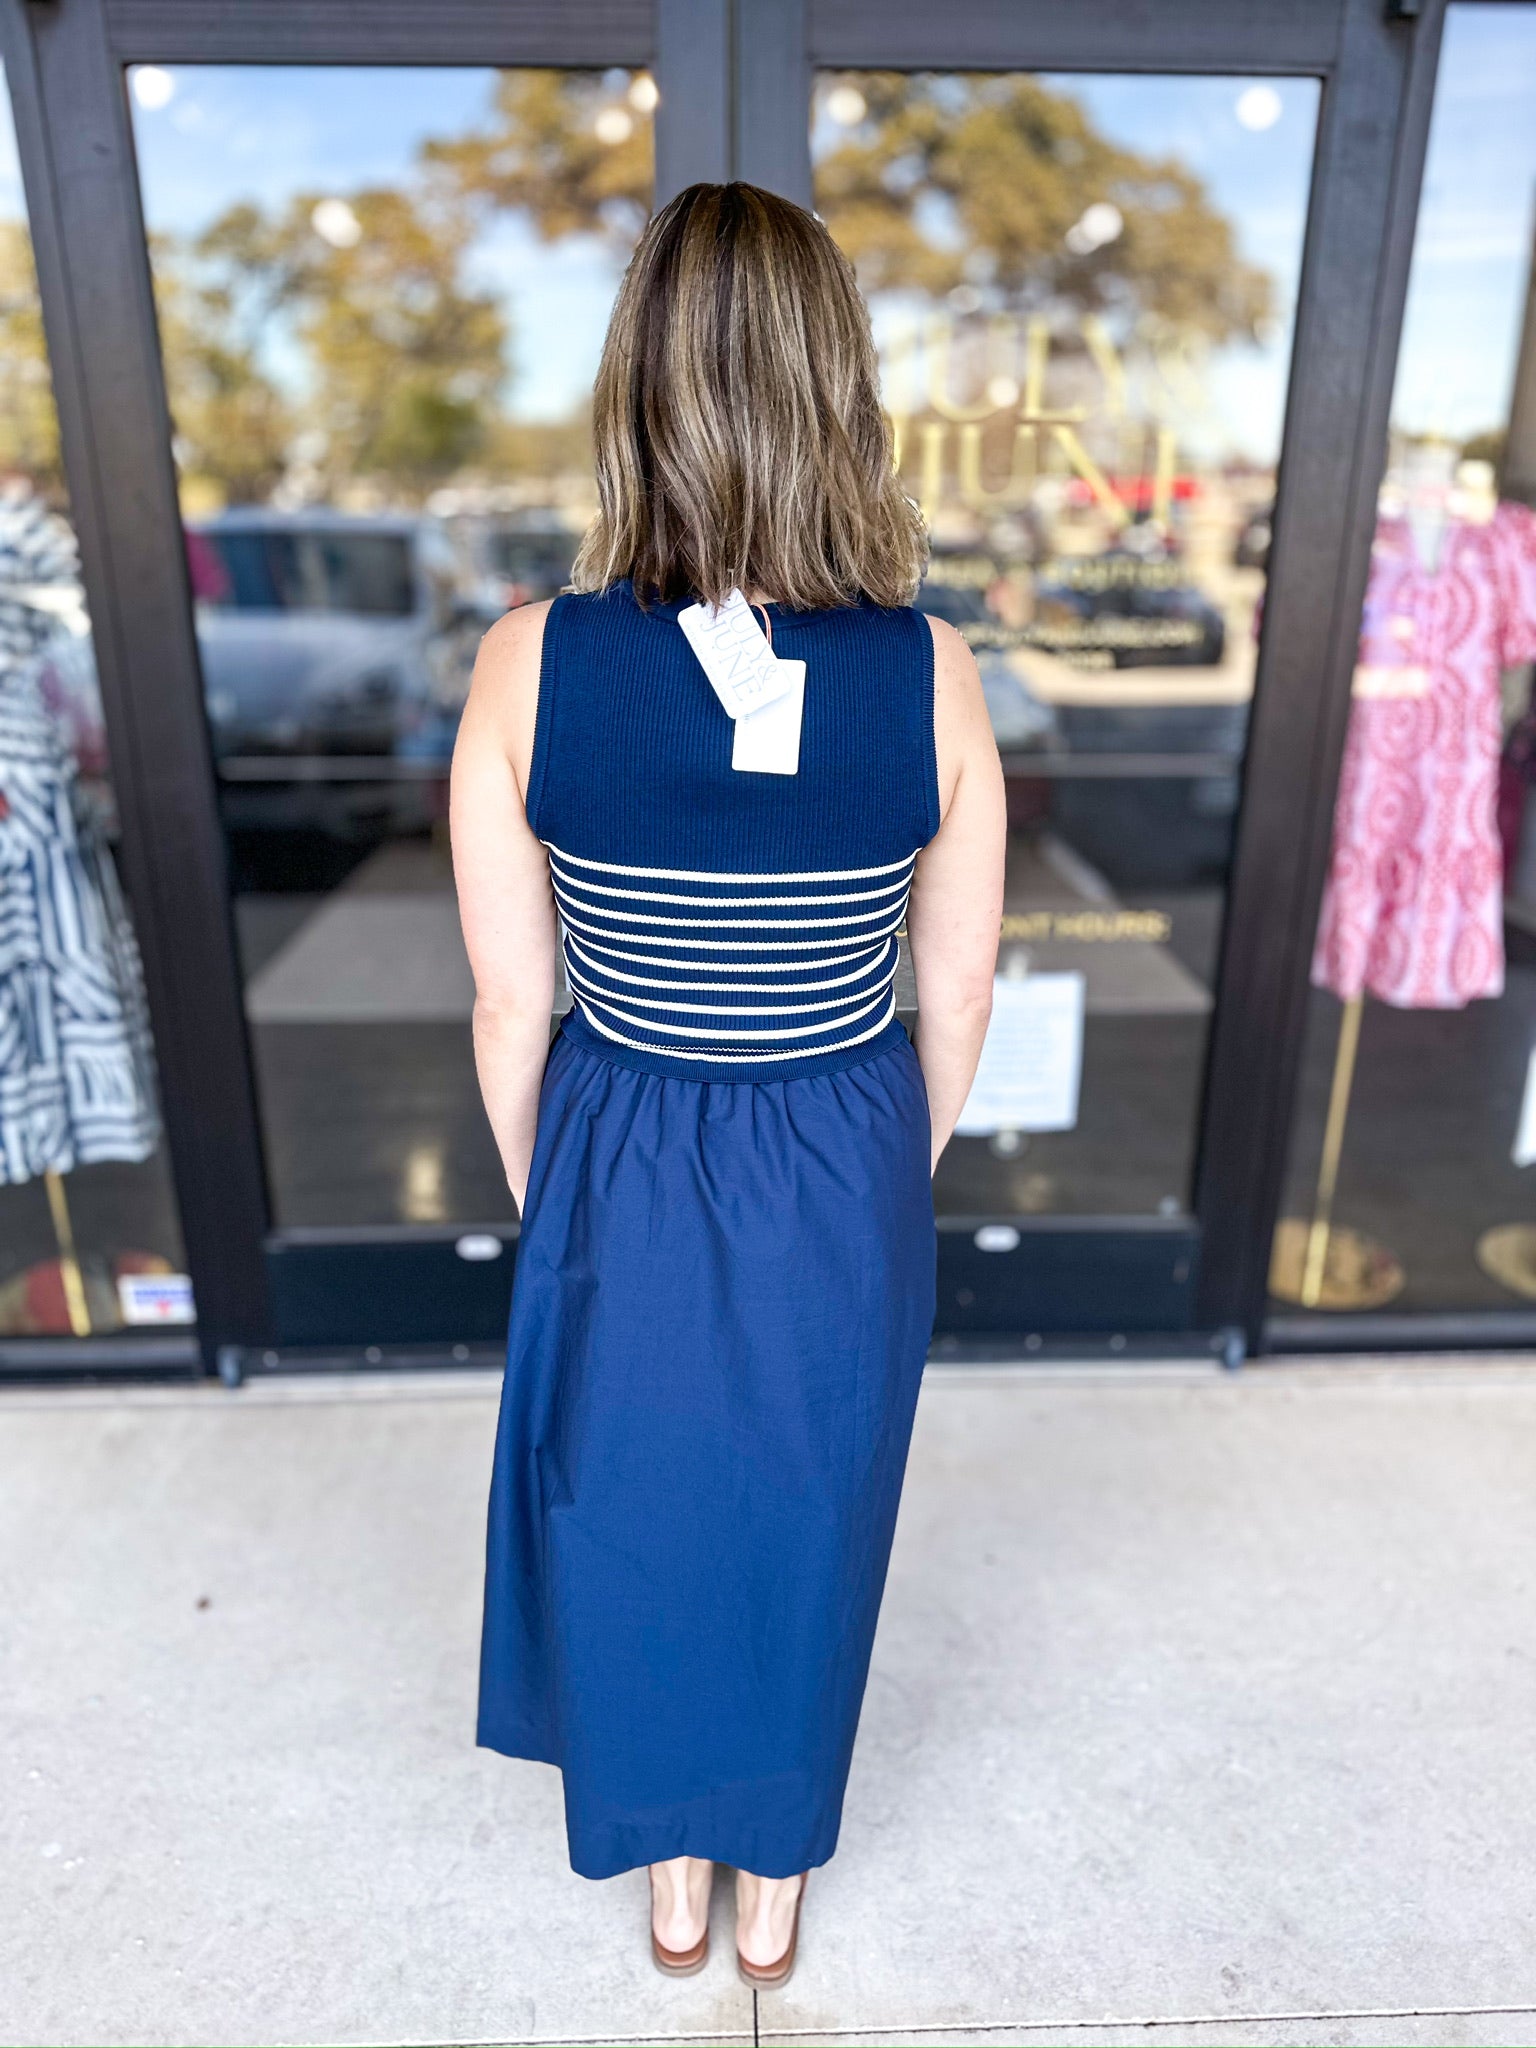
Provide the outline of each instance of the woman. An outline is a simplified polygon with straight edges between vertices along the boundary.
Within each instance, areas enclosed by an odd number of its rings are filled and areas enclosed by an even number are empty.
[[[484,640],[454,760],[452,818],[460,906],[476,984],[475,1049],[484,1099],[522,1224],[490,1510],[479,1742],[562,1768],[572,1867],[590,1878],[650,1866],[654,1960],[678,1975],[704,1966],[713,1862],[736,1868],[738,1963],[750,1983],[783,1983],[793,1966],[805,1872],[833,1854],[934,1304],[932,1176],[971,1083],[988,1016],[1001,904],[1005,815],[1000,771],[973,659],[954,631],[909,609],[926,557],[921,521],[895,480],[868,320],[849,266],[815,217],[766,191],[734,184],[690,187],[651,221],[619,291],[594,395],[599,513],[576,560],[574,593],[509,614]],[[904,917],[921,1013],[914,1047],[895,1015],[893,976]],[[550,1048],[558,940],[575,1004]],[[758,692],[744,725],[727,714],[743,661]]]

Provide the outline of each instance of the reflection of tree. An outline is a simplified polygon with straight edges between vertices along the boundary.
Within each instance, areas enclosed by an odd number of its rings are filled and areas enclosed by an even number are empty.
[[[231,208],[195,241],[187,265],[195,302],[209,319],[199,336],[204,353],[238,365],[240,400],[265,407],[272,391],[252,345],[218,343],[221,328],[257,336],[274,317],[285,317],[305,354],[306,389],[293,408],[296,422],[311,431],[314,469],[326,484],[380,477],[415,491],[452,472],[477,450],[503,374],[504,323],[494,297],[466,288],[461,273],[473,226],[462,208],[426,207],[406,192],[378,188],[354,194],[342,212],[348,235],[325,237],[315,226],[321,195],[298,195],[274,215],[248,203]],[[231,471],[219,445],[217,407],[204,436],[186,414],[183,383],[171,376],[178,433],[197,442],[195,466],[235,487],[255,481],[244,467]]]
[[[1056,304],[1133,319],[1150,316],[1219,341],[1252,334],[1271,308],[1267,274],[1238,260],[1231,224],[1211,206],[1200,180],[1174,158],[1153,159],[1119,146],[1095,129],[1078,101],[1024,76],[858,74],[857,91],[868,110],[855,129],[817,162],[817,204],[835,236],[853,258],[867,291],[913,287],[938,294],[966,284],[1000,308],[1029,309]],[[1112,207],[1122,220],[1118,231],[1102,242],[1076,231],[1089,205]]]
[[[490,126],[469,136],[425,143],[422,158],[455,192],[501,210],[522,212],[545,241],[580,233],[602,232],[626,258],[645,222],[653,193],[652,144],[649,121],[618,101],[602,74],[532,70],[503,72],[496,81]],[[599,125],[604,119],[616,124],[605,141]]]
[[[22,221],[0,220],[0,468],[23,473],[51,496],[62,486],[57,427],[29,234]]]
[[[247,312],[247,297],[227,275],[207,275],[186,262],[176,241],[153,235],[151,249],[161,347],[175,417],[177,458],[183,474],[215,480],[231,498],[249,500],[264,498],[282,477],[295,424],[291,407],[258,365],[255,328]]]
[[[587,421],[523,425],[502,414],[507,325],[498,297],[465,281],[471,245],[493,214],[520,213],[543,241],[592,233],[626,256],[646,218],[652,189],[651,86],[642,74],[531,70],[499,73],[482,128],[424,144],[402,184],[353,193],[340,206],[356,230],[328,238],[316,228],[316,205],[336,195],[306,194],[273,211],[250,201],[230,207],[198,236],[152,236],[156,302],[180,471],[197,488],[238,502],[264,499],[298,465],[310,486],[329,491],[363,480],[415,497],[478,457],[489,467],[552,475],[586,466]],[[20,469],[46,488],[61,487],[55,415],[26,224],[0,221],[0,468]]]
[[[1461,444],[1460,455],[1461,460],[1479,460],[1491,463],[1497,471],[1502,471],[1508,439],[1507,427],[1496,427],[1482,430],[1469,437]]]
[[[592,232],[626,255],[645,220],[652,180],[649,104],[636,104],[630,75],[525,70],[498,76],[486,125],[468,135],[426,142],[401,187],[374,187],[344,200],[305,193],[272,213],[251,202],[235,205],[189,242],[157,237],[155,270],[169,385],[183,470],[236,500],[266,496],[298,450],[308,484],[327,490],[370,479],[397,493],[416,496],[479,457],[497,467],[532,434],[540,469],[579,443],[575,467],[585,462],[585,422],[568,431],[520,429],[501,412],[508,327],[498,298],[466,282],[467,258],[491,214],[518,212],[545,241]],[[273,371],[273,337],[286,330],[303,355],[291,396]]]
[[[270,211],[252,203],[232,207],[195,239],[156,237],[153,251],[163,350],[183,472],[238,500],[266,497],[300,452],[318,488],[367,479],[413,496],[474,460],[497,471],[527,462],[537,474],[582,465],[584,424],[522,426],[502,415],[506,324],[497,300],[466,279],[471,245],[491,217],[516,213],[545,241],[592,233],[627,254],[649,208],[652,156],[648,82],[623,74],[528,69],[500,73],[480,129],[426,143],[402,184],[352,194],[341,209],[355,219],[356,238],[326,239],[315,226],[316,193]],[[857,75],[866,115],[817,164],[818,206],[870,290],[974,288],[978,304],[1012,312],[1095,311],[1115,323],[1219,341],[1253,333],[1270,309],[1269,279],[1237,258],[1233,230],[1186,166],[1121,148],[1096,129],[1077,100],[1026,77]],[[57,443],[26,228],[0,222],[0,463],[56,480]],[[1090,203],[1115,209],[1120,231],[1094,247],[1073,232]]]

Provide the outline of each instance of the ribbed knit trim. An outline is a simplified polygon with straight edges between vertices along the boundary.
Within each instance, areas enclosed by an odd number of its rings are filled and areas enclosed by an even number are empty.
[[[765,610],[773,627],[785,626],[794,629],[813,628],[821,624],[844,622],[862,612],[880,609],[866,599],[849,605],[808,610],[797,610],[776,603],[758,604],[753,608],[760,616]],[[670,600],[650,599],[642,606],[629,581],[622,581],[603,593],[605,599],[619,599],[628,603],[643,617],[674,623],[682,611],[699,600],[691,598]]]
[[[545,785],[558,686],[559,650],[562,636],[557,621],[557,612],[572,601],[568,595],[562,594],[555,598],[546,614],[541,642],[541,655],[534,738],[524,812],[532,829],[537,835],[539,811]]]
[[[936,698],[935,667],[936,663],[932,628],[925,616],[916,613],[908,615],[914,617],[923,637],[924,644],[920,660],[922,684],[921,714],[925,736],[925,794],[927,810],[927,830],[924,844],[936,835],[942,822],[941,796],[938,779],[935,719]]]

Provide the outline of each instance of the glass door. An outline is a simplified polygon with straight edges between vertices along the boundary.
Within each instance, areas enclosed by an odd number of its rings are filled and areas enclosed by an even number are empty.
[[[818,206],[869,293],[904,480],[930,516],[935,548],[922,604],[954,622],[976,650],[1009,780],[1011,838],[996,1027],[964,1126],[940,1174],[940,1334],[1220,1331],[1258,1337],[1360,614],[1441,8],[1405,20],[1369,0],[1219,11],[1178,0],[1142,17],[1109,0],[950,10],[823,0],[577,0],[535,21],[490,0],[404,17],[392,0],[317,15],[255,0],[178,12],[82,1],[0,15],[80,549],[162,1081],[160,1095],[204,1357],[231,1366],[271,1348],[495,1344],[503,1331],[516,1227],[473,1084],[469,1000],[442,837],[445,769],[477,637],[501,610],[559,586],[592,501],[583,406],[618,272],[652,201],[699,177],[746,176]]]
[[[918,605],[957,626],[975,652],[1007,778],[1011,833],[994,1020],[975,1089],[935,1183],[947,1254],[942,1317],[958,1328],[1020,1319],[1056,1328],[1177,1327],[1189,1319],[1197,1263],[1192,1191],[1205,1068],[1248,744],[1319,103],[1313,78],[834,69],[814,78],[811,147],[814,203],[854,262],[871,305],[901,476],[928,516],[933,556]],[[997,1301],[988,1267],[1030,1238],[1013,1303]]]
[[[278,1332],[285,1342],[497,1337],[505,1312],[516,1217],[478,1097],[469,1034],[472,985],[460,938],[446,833],[448,761],[480,636],[505,610],[560,590],[593,505],[586,406],[613,290],[652,200],[654,80],[645,68],[517,69],[144,65],[127,75],[173,440],[187,568],[228,867],[272,1218],[270,1267]]]
[[[1536,495],[1536,134],[1528,110],[1536,69],[1536,5],[1454,2],[1447,19],[1364,609],[1354,615],[1358,642],[1343,776],[1331,814],[1329,877],[1312,956],[1302,1083],[1270,1276],[1280,1337],[1309,1344],[1529,1342],[1536,1291]]]
[[[125,884],[119,805],[91,629],[61,454],[51,370],[40,314],[30,223],[17,163],[8,80],[0,71],[0,1037],[0,1364],[22,1370],[112,1353],[130,1367],[148,1355],[191,1357],[194,1308],[166,1151],[138,933],[144,907]]]

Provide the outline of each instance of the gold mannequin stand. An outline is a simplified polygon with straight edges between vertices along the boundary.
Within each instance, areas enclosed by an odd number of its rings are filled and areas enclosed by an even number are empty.
[[[1284,1218],[1276,1228],[1269,1280],[1270,1292],[1278,1298],[1308,1308],[1343,1311],[1381,1307],[1401,1293],[1406,1278],[1400,1262],[1386,1249],[1353,1229],[1333,1227],[1332,1215],[1356,1061],[1364,999],[1358,996],[1344,1004],[1326,1120],[1317,1188],[1312,1219]]]
[[[1493,1227],[1483,1233],[1477,1243],[1475,1256],[1482,1270],[1498,1284],[1527,1299],[1536,1299],[1536,1224],[1510,1223]]]
[[[50,1169],[44,1176],[51,1217],[58,1248],[60,1273],[72,1333],[77,1336],[91,1335],[92,1328],[83,1276],[79,1262],[62,1177]]]

